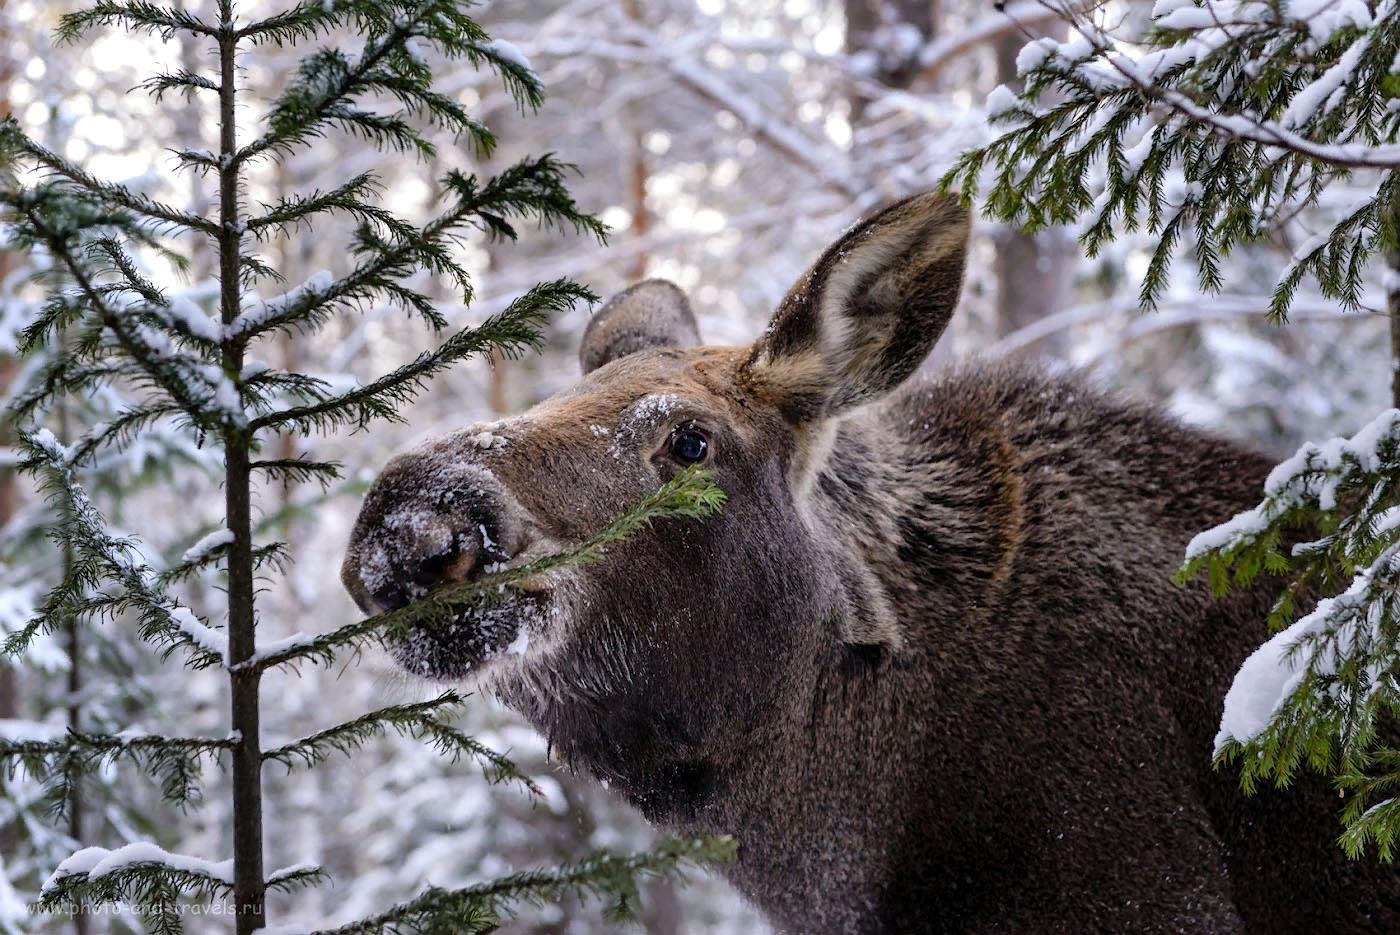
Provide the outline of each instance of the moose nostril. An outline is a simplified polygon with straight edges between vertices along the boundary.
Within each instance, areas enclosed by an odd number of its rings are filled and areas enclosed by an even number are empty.
[[[377,609],[382,612],[395,610],[408,604],[409,600],[407,593],[397,582],[389,581],[374,589],[371,596]]]
[[[426,590],[434,587],[445,577],[450,565],[460,556],[461,552],[456,541],[447,548],[420,560],[418,566],[410,575],[411,582],[418,588]]]

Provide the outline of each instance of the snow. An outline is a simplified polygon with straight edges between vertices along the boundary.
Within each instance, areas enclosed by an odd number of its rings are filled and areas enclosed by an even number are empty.
[[[1135,144],[1125,149],[1122,154],[1125,162],[1124,170],[1126,177],[1132,178],[1138,175],[1147,159],[1151,154],[1155,135],[1149,131]]]
[[[1365,0],[1290,0],[1282,5],[1283,18],[1307,25],[1312,39],[1318,43],[1326,42],[1337,32],[1350,26],[1365,30],[1372,22],[1372,15]]]
[[[200,858],[171,853],[151,842],[135,842],[113,850],[100,847],[83,848],[61,862],[43,885],[43,893],[51,893],[64,877],[84,874],[92,881],[139,864],[152,864],[209,877],[230,886],[233,882],[234,863],[232,859],[214,862]]]
[[[1055,54],[1059,47],[1059,42],[1049,37],[1035,40],[1025,45],[1016,56],[1015,64],[1018,76],[1023,76],[1044,64],[1051,57]]]
[[[1251,654],[1240,667],[1226,696],[1219,729],[1214,744],[1214,754],[1218,756],[1230,741],[1248,742],[1263,732],[1279,708],[1296,690],[1306,674],[1306,654],[1290,652],[1302,638],[1317,632],[1319,622],[1310,614],[1276,634]]]
[[[494,39],[483,47],[501,59],[533,74],[534,70],[529,58],[513,43],[500,39]]]
[[[1239,513],[1226,522],[1206,530],[1194,536],[1188,544],[1185,555],[1187,561],[1193,560],[1210,551],[1231,547],[1256,536],[1265,530],[1269,523],[1269,517],[1262,508],[1256,507]]]
[[[321,869],[320,865],[313,861],[302,861],[297,863],[274,870],[267,878],[267,882],[271,883],[289,877],[300,874],[317,871]]]
[[[995,119],[1006,114],[1019,110],[1021,106],[1016,94],[1006,84],[999,84],[988,96],[986,100],[987,115],[989,119]]]
[[[187,297],[177,295],[171,298],[169,306],[160,310],[168,321],[181,327],[197,338],[216,343],[222,340],[223,335],[221,324]]]
[[[1305,443],[1292,455],[1273,468],[1264,483],[1264,502],[1252,509],[1240,513],[1225,523],[1196,535],[1187,546],[1186,559],[1190,561],[1214,549],[1227,548],[1246,541],[1262,532],[1272,520],[1290,508],[1312,497],[1323,510],[1335,508],[1338,486],[1357,472],[1372,473],[1382,469],[1382,447],[1400,445],[1400,410],[1389,409],[1382,412],[1351,437],[1335,437],[1321,444]]]
[[[48,428],[39,428],[31,437],[34,443],[43,450],[49,458],[66,465],[71,460],[71,450],[60,442]]]
[[[1311,471],[1334,471],[1342,467],[1347,459],[1354,460],[1360,470],[1367,472],[1376,471],[1380,466],[1379,450],[1383,441],[1400,439],[1400,410],[1389,409],[1382,412],[1350,438],[1336,437],[1321,444],[1305,443],[1293,455],[1276,466],[1265,479],[1265,493],[1275,496],[1286,495],[1299,479],[1298,475]]]
[[[228,651],[227,638],[225,634],[213,629],[204,623],[187,607],[177,606],[168,611],[172,621],[180,631],[186,635],[200,648],[226,659]]]
[[[610,453],[614,460],[622,461],[624,453],[624,442],[634,440],[639,432],[652,430],[662,420],[670,416],[680,405],[679,397],[674,394],[662,393],[643,396],[625,410],[610,448]]]
[[[47,894],[53,891],[60,880],[67,876],[87,874],[111,853],[108,849],[100,847],[86,847],[75,852],[60,862],[42,886],[41,892]]]
[[[1362,632],[1376,629],[1379,615],[1373,613],[1378,590],[1390,591],[1394,584],[1377,578],[1383,573],[1393,573],[1400,546],[1391,545],[1371,565],[1359,571],[1345,593],[1320,600],[1314,610],[1270,638],[1244,661],[1227,693],[1214,749],[1217,756],[1230,741],[1248,742],[1259,736],[1311,671],[1323,675],[1335,672],[1340,659],[1361,642],[1374,642],[1374,634]],[[1332,635],[1310,653],[1299,644],[1330,631]],[[1379,683],[1379,672],[1370,671],[1372,692]]]
[[[481,450],[488,450],[505,448],[509,440],[504,436],[487,431],[482,431],[468,436],[466,441],[473,446]]]
[[[263,643],[259,642],[254,653],[246,660],[237,664],[238,667],[252,667],[257,665],[267,658],[284,652],[301,648],[314,642],[315,636],[299,631],[292,635]]]
[[[232,543],[235,537],[233,531],[226,528],[220,528],[203,537],[183,553],[181,561],[187,564],[200,562],[217,550]]]
[[[334,284],[336,278],[327,270],[321,270],[293,289],[271,298],[250,301],[233,322],[224,328],[224,335],[229,337],[242,335],[259,328],[268,322],[276,319],[309,294],[325,292]]]
[[[1304,125],[1316,118],[1324,115],[1337,103],[1336,96],[1351,77],[1365,52],[1369,48],[1370,32],[1348,46],[1339,59],[1323,75],[1300,90],[1295,96],[1281,117],[1280,122],[1285,126],[1296,128]]]

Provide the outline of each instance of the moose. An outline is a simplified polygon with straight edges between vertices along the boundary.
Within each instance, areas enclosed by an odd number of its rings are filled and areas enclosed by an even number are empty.
[[[656,824],[679,833],[733,833],[740,843],[728,876],[784,932],[1400,932],[1400,876],[1372,860],[1347,861],[1337,844],[1336,794],[1316,776],[1245,797],[1235,776],[1210,762],[1223,697],[1239,664],[1264,638],[1268,594],[1247,591],[1215,600],[1201,584],[1179,588],[1171,579],[1190,537],[1254,503],[1271,463],[1263,456],[1068,377],[1050,377],[1029,366],[987,362],[911,380],[949,322],[962,289],[970,216],[954,197],[924,193],[890,206],[851,228],[796,282],[752,346],[704,346],[686,296],[667,281],[645,281],[616,296],[592,318],[581,342],[582,381],[513,419],[467,427],[392,459],[366,496],[343,567],[343,581],[366,613],[398,607],[444,586],[550,554],[585,538],[692,463],[706,466],[728,503],[708,520],[668,519],[618,545],[599,562],[525,581],[517,594],[408,634],[393,649],[410,673],[448,681],[473,675],[544,734],[561,761],[611,784]]]

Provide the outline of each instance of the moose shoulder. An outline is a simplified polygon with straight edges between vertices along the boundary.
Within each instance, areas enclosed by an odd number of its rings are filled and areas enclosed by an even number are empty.
[[[803,932],[1400,931],[1400,884],[1393,870],[1341,857],[1325,784],[1309,781],[1247,799],[1208,762],[1222,696],[1237,665],[1262,638],[1263,598],[1246,594],[1221,603],[1169,580],[1189,537],[1251,503],[1269,466],[1259,456],[1076,384],[998,365],[906,384],[947,324],[960,292],[969,218],[954,200],[922,194],[857,225],[823,254],[780,304],[767,331],[752,347],[702,347],[685,295],[667,283],[647,281],[615,297],[591,322],[580,354],[586,374],[576,387],[511,420],[467,428],[393,460],[367,495],[343,569],[344,581],[364,610],[391,608],[496,563],[520,564],[586,537],[691,462],[706,464],[729,501],[712,521],[661,523],[588,567],[538,578],[510,601],[410,635],[395,650],[408,670],[438,679],[478,674],[547,736],[563,759],[616,786],[657,823],[684,832],[733,832],[742,844],[730,876],[782,929]]]

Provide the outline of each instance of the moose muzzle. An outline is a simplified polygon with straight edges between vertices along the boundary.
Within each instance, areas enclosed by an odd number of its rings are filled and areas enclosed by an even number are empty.
[[[491,469],[492,448],[505,446],[503,437],[475,426],[393,459],[370,489],[356,521],[342,568],[342,580],[359,607],[368,614],[394,610],[446,586],[463,583],[506,564],[526,550],[530,538],[523,512]],[[505,598],[461,612],[450,622],[416,627],[395,647],[399,661],[412,671],[432,677],[453,677],[512,642],[529,613],[529,597]]]

